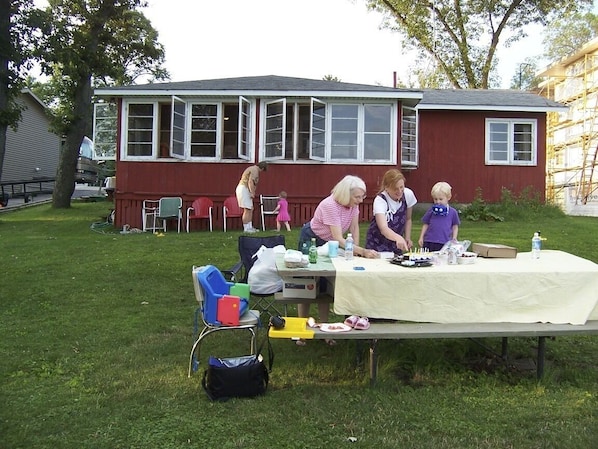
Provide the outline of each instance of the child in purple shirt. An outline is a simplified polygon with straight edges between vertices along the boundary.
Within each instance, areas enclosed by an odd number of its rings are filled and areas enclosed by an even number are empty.
[[[431,193],[432,199],[434,204],[428,209],[422,218],[423,224],[418,243],[421,248],[426,248],[430,251],[439,251],[449,241],[458,239],[457,238],[460,221],[458,213],[455,209],[450,207],[448,203],[452,195],[452,188],[447,182],[438,182],[432,188]]]

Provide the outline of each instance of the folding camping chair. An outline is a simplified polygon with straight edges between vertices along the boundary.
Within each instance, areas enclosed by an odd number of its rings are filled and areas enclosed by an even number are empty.
[[[228,325],[220,323],[215,318],[216,310],[209,310],[208,303],[213,307],[221,295],[228,294],[233,283],[227,281],[219,270],[211,265],[198,267],[193,265],[192,271],[193,285],[198,306],[195,312],[194,327],[194,342],[189,359],[188,378],[199,368],[200,347],[203,339],[212,333],[225,330],[247,330],[251,333],[250,347],[251,355],[255,352],[256,329],[259,323],[259,310],[249,310],[239,317],[239,325]]]
[[[241,235],[238,239],[238,249],[240,257],[240,261],[228,270],[222,270],[223,274],[231,281],[238,282],[247,283],[248,275],[256,260],[254,256],[258,250],[262,245],[269,249],[279,245],[285,245],[285,239],[284,235],[261,236],[253,236]],[[271,315],[281,315],[281,313],[276,307],[274,293],[268,294],[259,294],[250,292],[252,308],[254,308]]]

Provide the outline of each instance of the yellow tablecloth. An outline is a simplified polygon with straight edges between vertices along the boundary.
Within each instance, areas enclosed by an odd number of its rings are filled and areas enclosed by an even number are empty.
[[[341,315],[355,315],[420,322],[460,323],[509,322],[527,323],[540,322],[582,324],[589,319],[598,319],[598,264],[561,251],[542,250],[540,259],[532,259],[530,253],[519,253],[516,259],[491,259],[477,258],[476,263],[471,265],[442,265],[418,268],[410,268],[393,265],[388,260],[355,258],[351,263],[339,258],[333,259],[336,272],[334,299],[334,312]],[[357,265],[366,269],[358,271],[354,269]]]

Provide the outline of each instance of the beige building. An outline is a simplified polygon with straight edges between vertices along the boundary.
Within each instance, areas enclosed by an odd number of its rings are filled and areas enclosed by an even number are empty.
[[[567,214],[574,215],[598,216],[598,169],[596,171],[598,139],[598,38],[590,41],[573,54],[550,65],[537,74],[544,80],[540,85],[540,94],[568,106],[568,112],[548,112],[546,158],[547,186],[546,199],[560,205]]]

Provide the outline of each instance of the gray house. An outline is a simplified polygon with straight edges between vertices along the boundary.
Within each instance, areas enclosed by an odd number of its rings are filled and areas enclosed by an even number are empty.
[[[54,178],[59,161],[59,154],[61,143],[61,137],[49,131],[49,119],[46,113],[46,105],[28,89],[24,89],[17,101],[23,108],[21,120],[16,131],[11,128],[7,129],[6,151],[0,180],[3,185],[3,191],[10,196],[22,193],[23,184],[7,185],[7,183],[34,181],[46,178]],[[53,183],[49,186],[43,186],[44,190],[52,187]]]

